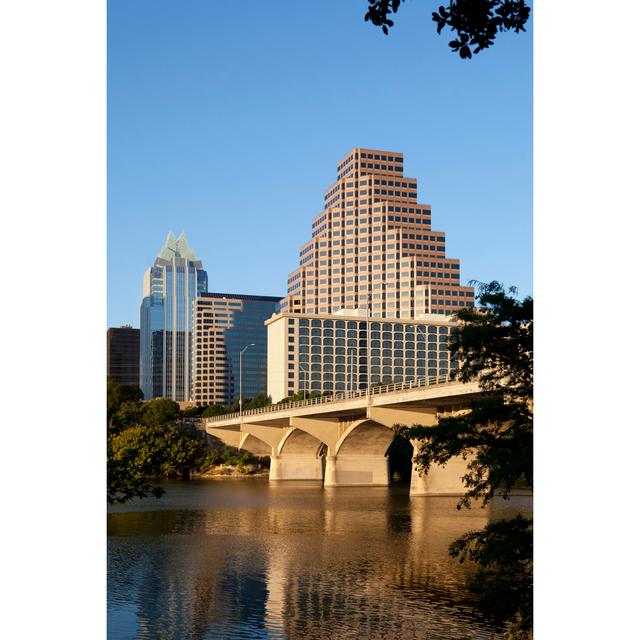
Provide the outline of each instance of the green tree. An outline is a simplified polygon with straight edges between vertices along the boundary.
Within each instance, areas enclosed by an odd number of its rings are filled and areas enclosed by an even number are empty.
[[[182,410],[181,417],[186,418],[196,418],[201,417],[203,413],[206,408],[203,406],[194,406],[186,409]]]
[[[174,423],[181,417],[180,405],[168,399],[156,399],[143,404],[141,390],[134,385],[118,385],[112,380],[107,381],[107,406],[110,425],[107,436],[107,497],[110,503],[124,502],[134,497],[159,496],[163,493],[162,489],[153,485],[152,480],[159,478],[189,478],[192,470],[200,467],[208,454],[206,443],[196,435],[187,434]]]
[[[308,392],[304,391],[298,391],[287,397],[280,400],[277,404],[300,401],[307,399],[310,399],[321,396],[318,391],[312,391]]]
[[[148,426],[165,426],[177,420],[181,417],[181,413],[179,404],[167,398],[157,398],[143,405],[142,423]]]
[[[164,493],[161,488],[152,485],[152,480],[159,478],[176,478],[189,479],[192,470],[199,468],[208,453],[207,446],[202,439],[183,433],[176,425],[158,424],[154,425],[137,425],[109,435],[107,446],[108,455],[107,468],[108,484],[107,497],[110,503],[124,502],[134,497],[160,496]]]
[[[203,411],[202,416],[204,418],[210,417],[223,414],[226,412],[224,405],[218,404],[211,404]]]
[[[526,31],[525,26],[529,18],[531,9],[524,0],[450,0],[447,6],[439,6],[438,11],[432,13],[432,20],[436,23],[438,35],[447,27],[456,34],[457,38],[449,42],[449,47],[463,59],[469,58],[494,44],[498,33],[512,30],[516,33]],[[404,0],[368,0],[369,6],[364,19],[381,28],[385,35],[389,34],[389,29],[394,23],[390,18],[391,13],[395,14]]]
[[[264,393],[260,393],[252,398],[247,398],[243,396],[243,410],[261,408],[270,405],[272,401],[271,397]],[[233,413],[239,411],[239,399],[237,399],[225,406],[225,413]]]
[[[167,427],[151,427],[156,432],[161,449],[163,459],[161,467],[161,471],[164,476],[170,478],[180,478],[188,480],[193,469],[199,466],[201,460],[207,455],[208,451],[205,443],[202,439],[182,433],[174,424]]]
[[[160,487],[151,485],[151,479],[160,475],[163,460],[161,452],[154,437],[149,437],[148,428],[140,425],[134,427],[130,427],[119,433],[109,434],[107,441],[107,498],[110,503],[123,503],[134,497],[142,498],[149,496],[160,497],[164,492]]]
[[[483,505],[499,493],[508,498],[513,488],[520,485],[533,486],[533,301],[529,296],[522,301],[516,300],[514,288],[506,290],[496,281],[478,286],[477,307],[463,309],[456,314],[459,324],[453,334],[450,349],[461,365],[454,375],[463,382],[477,380],[485,395],[479,400],[472,403],[469,412],[458,416],[441,418],[436,426],[415,426],[398,430],[402,435],[420,442],[417,463],[422,472],[428,473],[431,464],[445,465],[452,457],[461,456],[467,460],[467,472],[463,478],[467,490],[457,507],[470,506],[471,499],[479,499]],[[481,531],[472,533],[456,541],[450,549],[452,555],[461,559],[469,558],[479,562],[480,569],[472,586],[495,589],[480,600],[494,618],[511,625],[514,637],[528,637],[531,629],[532,539],[533,520],[520,517],[490,525]],[[505,560],[517,556],[518,560],[507,572]],[[509,603],[495,593],[510,590]]]
[[[107,378],[107,422],[110,423],[113,416],[124,402],[140,402],[143,398],[142,390],[138,386],[133,384],[121,385],[117,384],[112,378]]]
[[[272,401],[270,396],[265,393],[261,393],[246,401],[243,400],[243,409],[249,409],[260,408],[271,405]]]
[[[110,426],[112,430],[119,431],[126,428],[140,423],[143,415],[143,404],[139,400],[137,401],[128,400],[121,404],[111,418],[111,422]]]

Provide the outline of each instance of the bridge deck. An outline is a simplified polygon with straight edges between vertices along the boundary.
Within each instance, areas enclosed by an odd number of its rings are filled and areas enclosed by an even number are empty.
[[[367,407],[380,407],[401,405],[407,408],[412,406],[435,407],[464,401],[480,394],[481,390],[477,382],[466,383],[430,379],[425,381],[419,381],[376,388],[371,393],[361,392],[349,392],[328,397],[321,397],[303,401],[275,405],[244,411],[242,415],[238,412],[202,419],[206,428],[237,428],[241,423],[264,424],[282,424],[288,422],[289,418],[318,416],[327,417],[356,417],[366,414]]]

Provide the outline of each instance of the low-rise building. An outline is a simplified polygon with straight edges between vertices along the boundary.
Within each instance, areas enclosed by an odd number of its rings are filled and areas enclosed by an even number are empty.
[[[425,314],[419,319],[393,319],[367,318],[367,310],[347,310],[336,314],[300,314],[289,312],[277,314],[266,321],[268,333],[268,365],[267,392],[275,402],[298,392],[334,393],[360,390],[372,385],[401,382],[436,376],[448,376],[457,363],[452,359],[448,348],[451,331],[456,325],[450,316],[438,314]]]
[[[109,328],[107,332],[107,377],[112,379],[118,384],[139,384],[140,344],[140,330],[126,325],[121,327]]]

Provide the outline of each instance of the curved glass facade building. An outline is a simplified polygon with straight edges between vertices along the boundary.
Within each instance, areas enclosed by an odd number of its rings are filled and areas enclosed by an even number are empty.
[[[207,274],[183,233],[177,238],[170,232],[152,267],[144,275],[144,294],[140,311],[140,384],[145,399],[164,397],[181,403],[190,399],[193,308],[193,303],[197,295],[208,290]]]

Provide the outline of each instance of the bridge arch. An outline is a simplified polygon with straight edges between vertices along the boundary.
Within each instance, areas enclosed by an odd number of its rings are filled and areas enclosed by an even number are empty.
[[[270,444],[250,433],[246,433],[241,439],[237,448],[248,451],[254,455],[261,456],[272,455],[273,449]]]
[[[336,455],[354,455],[385,456],[394,436],[394,432],[389,428],[368,418],[354,421],[339,439],[336,445]]]
[[[335,455],[327,455],[326,461],[325,486],[355,486],[359,485],[380,486],[385,486],[389,484],[389,468],[386,454],[394,436],[393,430],[369,418],[362,418],[351,423],[338,440],[335,449]]]
[[[325,445],[322,441],[307,432],[297,428],[291,428],[284,436],[277,447],[276,454],[279,455],[286,454],[309,455],[319,456],[322,449]]]

